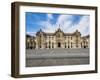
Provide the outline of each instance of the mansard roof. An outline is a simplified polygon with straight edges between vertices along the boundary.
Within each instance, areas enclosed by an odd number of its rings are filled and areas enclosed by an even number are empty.
[[[41,33],[45,34],[46,33],[41,30],[43,29],[41,29],[35,34],[37,35]]]
[[[26,34],[26,37],[28,38],[32,37],[30,35]]]
[[[34,40],[35,36],[32,36],[28,34],[26,34],[26,37],[29,38],[33,38]]]
[[[38,35],[42,33],[44,35],[48,36],[52,36],[60,32],[64,34],[66,36],[72,36],[77,34],[81,35],[81,34],[77,29],[75,32],[71,33],[65,33],[59,28],[53,33],[47,33],[41,30],[43,29],[41,29],[35,34]]]
[[[55,34],[53,33],[44,33],[48,36],[53,36]]]
[[[64,35],[64,32],[59,28],[58,27],[57,31],[56,31],[53,33],[45,33],[46,35],[51,36],[52,36],[58,33],[59,32],[63,33]]]
[[[87,35],[85,36],[81,37],[83,38],[89,38],[91,36]]]
[[[71,36],[75,34],[73,33],[65,33],[64,32],[65,36]]]
[[[77,29],[75,32],[71,33],[63,33],[67,36],[72,36],[77,34],[81,35],[81,34]]]
[[[64,33],[59,27],[56,32],[55,30],[55,34],[59,32]]]

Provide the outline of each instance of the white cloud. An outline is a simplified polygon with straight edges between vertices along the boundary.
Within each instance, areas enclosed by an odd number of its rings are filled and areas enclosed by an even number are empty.
[[[48,20],[46,21],[41,21],[40,24],[41,25],[43,30],[46,32],[54,32],[56,29],[57,31],[57,29],[59,26],[60,24],[60,28],[63,30],[68,27],[69,27],[69,26],[71,23],[71,21],[68,21],[73,17],[70,15],[60,15],[55,25],[54,23],[53,26],[50,22],[50,19],[54,19],[53,18],[52,14],[48,14]]]
[[[31,36],[36,36],[36,32],[28,32],[25,34],[27,34]]]
[[[72,17],[72,15],[60,15],[57,21],[57,24],[62,24],[63,26],[64,22],[65,24],[67,20],[68,22]]]
[[[54,30],[53,29],[53,25],[49,23],[51,22],[48,20],[46,21],[41,21],[40,24],[42,26],[41,29],[46,32],[53,32]]]
[[[52,14],[47,14],[48,19],[53,19],[53,18]]]
[[[72,32],[76,30],[77,28],[81,33],[83,35],[88,35],[89,33],[89,16],[83,16],[78,24],[74,25],[70,28],[67,29],[67,32]],[[87,31],[87,29],[88,29],[88,30]]]
[[[47,18],[48,17],[46,21],[40,21],[39,24],[43,27],[41,27],[43,31],[47,32],[51,32],[51,33],[55,31],[56,26],[51,24],[50,22],[51,18],[52,20],[53,18],[52,14],[47,14]]]
[[[48,32],[53,32],[58,29],[58,28],[60,24],[60,27],[64,32],[69,33],[76,31],[77,28],[81,33],[82,35],[86,35],[89,34],[89,30],[86,29],[89,29],[89,16],[84,16],[80,19],[79,23],[78,23],[74,25],[71,25],[74,23],[72,22],[73,16],[71,15],[61,15],[59,16],[57,21],[55,25],[54,23],[53,26],[50,22],[51,18],[52,20],[53,18],[52,14],[49,14],[47,15],[48,17],[47,21],[42,21],[38,23],[42,26],[43,31]]]

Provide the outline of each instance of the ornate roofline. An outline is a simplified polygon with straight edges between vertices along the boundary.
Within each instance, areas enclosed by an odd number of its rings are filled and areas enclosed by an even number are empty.
[[[75,32],[71,33],[64,33],[60,28],[60,27],[53,33],[48,33],[44,32],[41,28],[39,31],[37,31],[36,35],[38,35],[42,33],[44,35],[48,36],[52,36],[56,34],[58,33],[56,32],[61,32],[62,33],[66,36],[70,36],[78,34],[81,35],[81,34],[77,29]]]
[[[82,38],[89,38],[91,36],[89,35],[85,35],[87,36],[83,36]]]

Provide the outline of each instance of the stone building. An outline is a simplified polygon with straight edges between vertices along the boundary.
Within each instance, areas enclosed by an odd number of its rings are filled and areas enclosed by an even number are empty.
[[[26,48],[29,49],[45,49],[60,48],[89,48],[90,41],[89,37],[90,39],[89,35],[85,36],[82,37],[80,32],[77,30],[75,32],[71,33],[65,33],[59,28],[58,27],[57,31],[56,31],[53,33],[48,33],[44,32],[40,29],[36,34],[36,37],[31,36],[27,35],[26,36]]]

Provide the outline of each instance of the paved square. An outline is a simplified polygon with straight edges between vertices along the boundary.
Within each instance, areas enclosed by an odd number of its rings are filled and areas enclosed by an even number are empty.
[[[58,48],[56,49],[35,49],[37,50],[31,49],[27,49],[26,52],[26,67],[33,67],[48,66],[53,66],[68,65],[78,65],[85,64],[89,64],[89,48],[83,49],[85,48],[75,49],[66,49]]]

